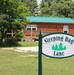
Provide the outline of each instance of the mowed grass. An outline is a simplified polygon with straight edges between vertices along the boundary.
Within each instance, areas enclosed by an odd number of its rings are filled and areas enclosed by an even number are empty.
[[[38,46],[38,42],[34,42],[30,41],[32,42],[28,42],[22,41],[24,42],[20,41],[22,42],[18,42],[19,46],[24,47],[29,47],[34,46]]]
[[[9,50],[0,50],[0,75],[37,75],[37,56],[33,57],[28,55],[37,55],[37,53],[28,52],[24,53],[21,53]]]
[[[67,58],[61,59],[57,59],[44,57],[43,60],[43,75],[74,75],[74,57]]]
[[[17,52],[13,50],[6,50],[0,49],[0,75],[38,75],[38,53],[29,51],[30,52]],[[59,59],[49,58],[45,56],[43,56],[42,59],[43,67],[42,65],[43,69],[43,73],[42,71],[43,75],[74,75],[74,57],[67,58],[63,59]]]

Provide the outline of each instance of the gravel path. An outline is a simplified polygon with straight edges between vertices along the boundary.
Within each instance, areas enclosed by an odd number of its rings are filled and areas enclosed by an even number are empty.
[[[23,52],[31,51],[34,52],[38,52],[38,47],[16,47],[18,48],[14,51]]]
[[[0,48],[0,49],[7,50],[12,50],[20,52],[28,52],[26,51],[38,52],[38,46],[36,47],[17,47],[13,48],[15,47],[11,48]]]

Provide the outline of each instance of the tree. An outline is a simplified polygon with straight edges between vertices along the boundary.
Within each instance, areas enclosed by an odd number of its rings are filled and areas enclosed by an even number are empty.
[[[2,14],[0,12],[0,46],[4,45],[3,44],[4,38],[6,35],[7,30],[8,28],[7,27],[8,21],[4,20],[4,18],[8,15]]]
[[[41,11],[41,15],[50,16],[54,16],[65,17],[69,17],[74,18],[74,8],[73,4],[74,6],[74,1],[70,0],[51,0],[53,1],[49,0],[42,0],[41,5],[41,9],[40,7]],[[49,4],[49,5],[48,6],[48,4]]]
[[[21,30],[24,26],[24,24],[26,24],[28,22],[25,17],[30,14],[29,9],[21,2],[13,0],[0,0],[0,11],[1,9],[0,14],[0,46],[3,46],[4,44],[5,43],[9,45],[10,45],[11,41],[12,39],[14,42],[15,38],[17,40],[18,37],[22,37],[23,36],[23,32],[22,34]],[[10,36],[6,33],[10,33],[13,32],[15,36]],[[10,43],[8,43],[9,41]],[[13,45],[12,43],[11,45]]]
[[[41,15],[46,16],[52,15],[51,14],[51,6],[56,3],[57,0],[42,0],[41,3],[40,7],[41,13]]]
[[[26,3],[26,6],[30,9],[31,15],[34,15],[35,10],[34,9],[38,7],[37,2],[37,0],[22,0],[25,5]]]
[[[51,9],[54,9],[52,12],[52,15],[56,16],[66,17],[70,17],[73,18],[73,14],[70,13],[73,12],[74,12],[73,8],[74,8],[72,4],[74,4],[74,2],[73,2],[69,0],[60,0],[58,4],[56,4],[53,6],[51,6]],[[55,11],[56,15],[54,15],[54,12],[53,11]],[[71,15],[72,15],[72,16],[71,17]]]

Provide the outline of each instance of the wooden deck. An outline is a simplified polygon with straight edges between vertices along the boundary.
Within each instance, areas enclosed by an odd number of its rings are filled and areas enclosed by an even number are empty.
[[[23,41],[29,41],[38,40],[39,31],[35,31],[25,30],[24,33],[26,35],[22,38],[20,39]],[[48,32],[42,32],[42,35],[44,35],[48,34]]]

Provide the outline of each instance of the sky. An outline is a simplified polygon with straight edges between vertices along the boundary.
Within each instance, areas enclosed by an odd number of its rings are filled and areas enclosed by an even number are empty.
[[[37,0],[37,1],[40,5],[40,1],[42,0]]]

